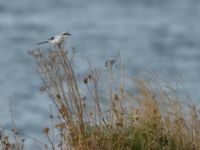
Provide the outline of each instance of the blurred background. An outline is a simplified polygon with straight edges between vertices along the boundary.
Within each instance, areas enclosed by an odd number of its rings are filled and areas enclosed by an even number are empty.
[[[78,65],[78,73],[84,73],[87,63],[82,63],[87,56],[94,57],[96,66],[104,66],[105,60],[115,58],[121,50],[128,72],[129,71],[136,75],[139,73],[134,68],[146,69],[155,72],[164,79],[168,79],[175,82],[180,74],[183,78],[184,82],[181,86],[181,92],[189,94],[197,105],[200,104],[200,62],[200,1],[198,0],[112,0],[75,0],[71,1],[67,0],[22,0],[18,1],[6,0],[0,0],[0,7],[0,86],[0,123],[7,127],[11,127],[11,116],[10,109],[12,104],[16,124],[20,131],[37,138],[42,139],[42,128],[47,126],[49,107],[49,101],[47,95],[39,93],[40,80],[34,69],[34,60],[28,55],[27,51],[38,47],[35,43],[43,41],[56,34],[65,31],[70,32],[72,35],[66,45],[69,48],[75,47],[77,51]],[[40,48],[49,48],[48,44],[40,46]]]

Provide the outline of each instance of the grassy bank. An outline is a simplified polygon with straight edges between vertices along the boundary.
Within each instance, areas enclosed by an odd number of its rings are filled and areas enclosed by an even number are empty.
[[[43,132],[46,136],[49,142],[47,145],[42,145],[42,149],[81,150],[169,150],[200,150],[200,117],[196,107],[192,103],[184,104],[177,91],[170,83],[163,81],[159,81],[155,76],[151,81],[143,79],[139,77],[127,77],[123,65],[122,61],[107,60],[105,63],[105,68],[101,70],[96,69],[90,62],[88,72],[83,78],[78,77],[73,68],[71,57],[68,56],[67,50],[63,49],[48,51],[35,50],[31,52],[37,65],[37,70],[41,78],[43,83],[40,90],[47,93],[57,110],[57,114],[50,115],[51,119],[55,121],[54,126],[57,131],[54,141],[50,136],[53,129],[44,127]],[[118,72],[112,71],[116,62],[118,65]],[[132,84],[134,88],[128,88],[125,83]],[[1,137],[1,145],[5,147],[2,136]],[[18,149],[22,149],[19,145]]]

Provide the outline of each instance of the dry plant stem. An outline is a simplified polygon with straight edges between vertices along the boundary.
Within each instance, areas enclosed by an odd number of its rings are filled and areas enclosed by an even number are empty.
[[[27,135],[23,133],[20,133],[26,138],[28,138],[32,140],[33,140],[42,150],[44,146],[45,148],[45,144],[44,143],[40,143],[42,142],[37,139],[33,137]]]
[[[60,146],[61,150],[63,150],[63,145],[64,137],[63,136],[64,132],[63,134],[63,129],[60,129],[59,133],[60,131]]]
[[[39,57],[38,59],[37,57],[37,65],[39,70],[40,68],[40,71],[38,71],[38,75],[39,74],[44,86],[46,86],[47,90],[46,91],[51,99],[53,100],[53,102],[58,110],[59,110],[59,104],[55,101],[56,97],[53,90],[52,89],[48,83],[49,77],[47,69],[45,65],[44,58],[43,59]]]
[[[92,67],[92,62],[91,64],[89,60],[87,61],[90,63],[88,63],[90,71],[91,78],[90,80],[92,81],[94,89],[93,87],[93,90],[95,91],[91,92],[89,91],[89,94],[90,92],[95,102],[95,121],[96,119],[96,110],[99,118],[98,122],[99,120],[100,124],[101,126],[102,124],[103,116],[100,106],[100,102],[98,92],[98,79],[100,75],[100,74],[96,68]],[[89,89],[89,87],[87,88]]]
[[[5,135],[4,134],[4,130],[2,126],[1,129],[1,133],[0,131],[1,137],[2,138],[0,138],[2,150],[5,150],[4,139]]]
[[[14,136],[15,141],[16,145],[15,143],[16,149],[17,150],[21,150],[21,143],[19,138],[17,129],[15,124],[14,117],[14,113],[12,107],[12,105],[10,105],[11,120],[13,127],[12,131],[13,130],[12,132]]]
[[[60,104],[63,105],[64,105],[68,108],[70,108],[69,106],[67,97],[65,95],[64,87],[62,79],[60,79],[60,76],[55,82],[55,91],[54,93],[56,94],[53,94],[57,100],[57,101],[61,101]],[[55,62],[53,66],[56,72],[56,74],[60,74],[62,68],[60,68],[60,66],[56,63]]]
[[[109,97],[108,100],[109,100],[111,111],[110,109],[109,118],[108,121],[109,119],[109,125],[112,125],[113,123],[113,118],[114,120],[113,116],[114,118],[113,113],[114,108],[113,93],[112,89],[113,81],[113,76],[112,69],[112,65],[108,65],[107,69],[108,77],[107,76],[108,80],[107,78],[108,82],[108,91],[109,95],[108,93]]]
[[[54,123],[53,113],[51,105],[49,106],[50,110],[50,113],[49,111],[50,116],[49,114],[51,122],[52,134],[52,135],[51,137],[53,144],[55,140],[54,139],[55,136]]]
[[[94,102],[95,103],[93,112],[88,112],[84,99],[81,96],[79,90],[79,82],[77,82],[70,60],[66,54],[64,49],[57,49],[59,64],[54,63],[48,72],[49,66],[46,66],[42,58],[39,67],[43,70],[41,74],[44,84],[48,85],[47,90],[59,111],[59,115],[61,118],[62,128],[60,128],[60,145],[59,149],[90,150],[94,149],[99,150],[105,149],[110,150],[132,149],[137,150],[199,150],[200,146],[199,142],[200,138],[200,124],[199,115],[194,105],[187,107],[180,102],[181,97],[176,95],[177,88],[171,87],[173,85],[166,82],[160,82],[156,76],[151,81],[152,83],[146,81],[140,78],[133,78],[134,90],[125,90],[125,80],[124,67],[122,63],[122,59],[120,54],[120,79],[116,78],[117,81],[115,82],[112,68],[113,60],[107,63],[106,82],[99,84],[99,71],[91,65],[90,66],[89,75],[85,84],[87,84],[87,88],[85,95],[89,95]],[[108,99],[107,111],[103,112],[100,104],[101,100],[100,94],[104,94],[106,93],[99,93],[101,86],[102,84],[102,88],[106,87],[106,92]],[[48,81],[53,81],[59,77],[51,87]],[[56,76],[51,80],[51,73],[55,71]],[[54,143],[55,149],[57,148],[53,141],[49,141],[50,148]],[[73,113],[69,109],[73,107]],[[65,78],[60,78],[61,74]],[[116,86],[116,90],[112,88]]]
[[[60,49],[61,59],[62,59],[62,63],[65,73],[65,74],[67,78],[67,82],[68,86],[67,85],[69,92],[69,94],[73,101],[75,105],[76,111],[78,118],[80,127],[80,131],[82,131],[84,129],[83,112],[82,100],[80,95],[76,80],[74,74],[75,76],[73,69],[72,70],[70,62],[69,60],[65,53],[65,50],[64,49]]]
[[[50,135],[46,134],[47,137],[50,144],[51,144],[52,148],[52,150],[55,150],[55,147],[53,142],[49,136]]]
[[[122,105],[123,101],[124,99],[125,101],[124,92],[124,67],[122,58],[121,53],[121,51],[119,55],[120,65],[120,88],[119,86],[120,92],[119,102],[120,108],[119,106],[120,117],[120,121],[123,121],[123,116],[122,115],[124,111],[123,104]]]
[[[94,96],[93,92],[87,83],[86,87],[87,85],[87,89],[90,97],[91,97],[93,100]],[[97,109],[96,104],[95,102],[94,113],[94,117],[93,122],[96,122],[97,120]]]

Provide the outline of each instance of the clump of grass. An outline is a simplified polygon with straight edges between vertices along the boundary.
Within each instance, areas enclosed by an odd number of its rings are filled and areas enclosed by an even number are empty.
[[[0,128],[0,149],[3,150],[22,150],[24,147],[24,143],[25,139],[22,139],[18,134],[18,132],[16,128],[14,128],[11,130],[12,134],[12,138],[9,138],[9,135],[5,132],[9,132],[4,130],[6,129],[4,129],[1,125]]]
[[[62,149],[89,150],[95,149],[98,150],[170,150],[196,150],[200,149],[200,125],[199,114],[194,104],[184,105],[172,86],[162,81],[157,81],[157,79],[150,83],[138,77],[134,78],[124,76],[124,69],[121,60],[119,62],[119,73],[114,74],[113,70],[114,60],[108,60],[105,64],[105,71],[99,70],[95,68],[90,63],[88,74],[81,80],[77,78],[70,60],[69,55],[66,49],[62,49],[47,51],[42,51],[38,49],[31,52],[37,64],[37,70],[42,80],[43,84],[41,90],[47,93],[55,105],[59,116],[55,125],[59,132],[59,136],[58,143],[54,143],[49,136],[49,127],[42,130],[49,140],[51,149]],[[130,90],[126,89],[126,82],[132,82],[136,90]],[[93,107],[88,107],[88,102],[94,103]],[[85,89],[82,89],[81,84],[84,84]],[[106,104],[103,106],[103,102]]]

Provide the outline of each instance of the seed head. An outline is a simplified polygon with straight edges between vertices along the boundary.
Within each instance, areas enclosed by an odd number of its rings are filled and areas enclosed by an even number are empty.
[[[49,127],[48,129],[47,127],[43,129],[43,132],[44,134],[48,134],[49,130]]]
[[[112,67],[115,62],[115,60],[108,60],[105,62],[105,66],[108,67]]]
[[[114,100],[117,100],[115,101],[119,100],[119,96],[116,94],[114,94]]]
[[[88,76],[88,79],[92,80],[90,79],[92,79],[92,75],[90,73]]]
[[[83,81],[86,85],[88,82],[88,78],[84,78]]]

